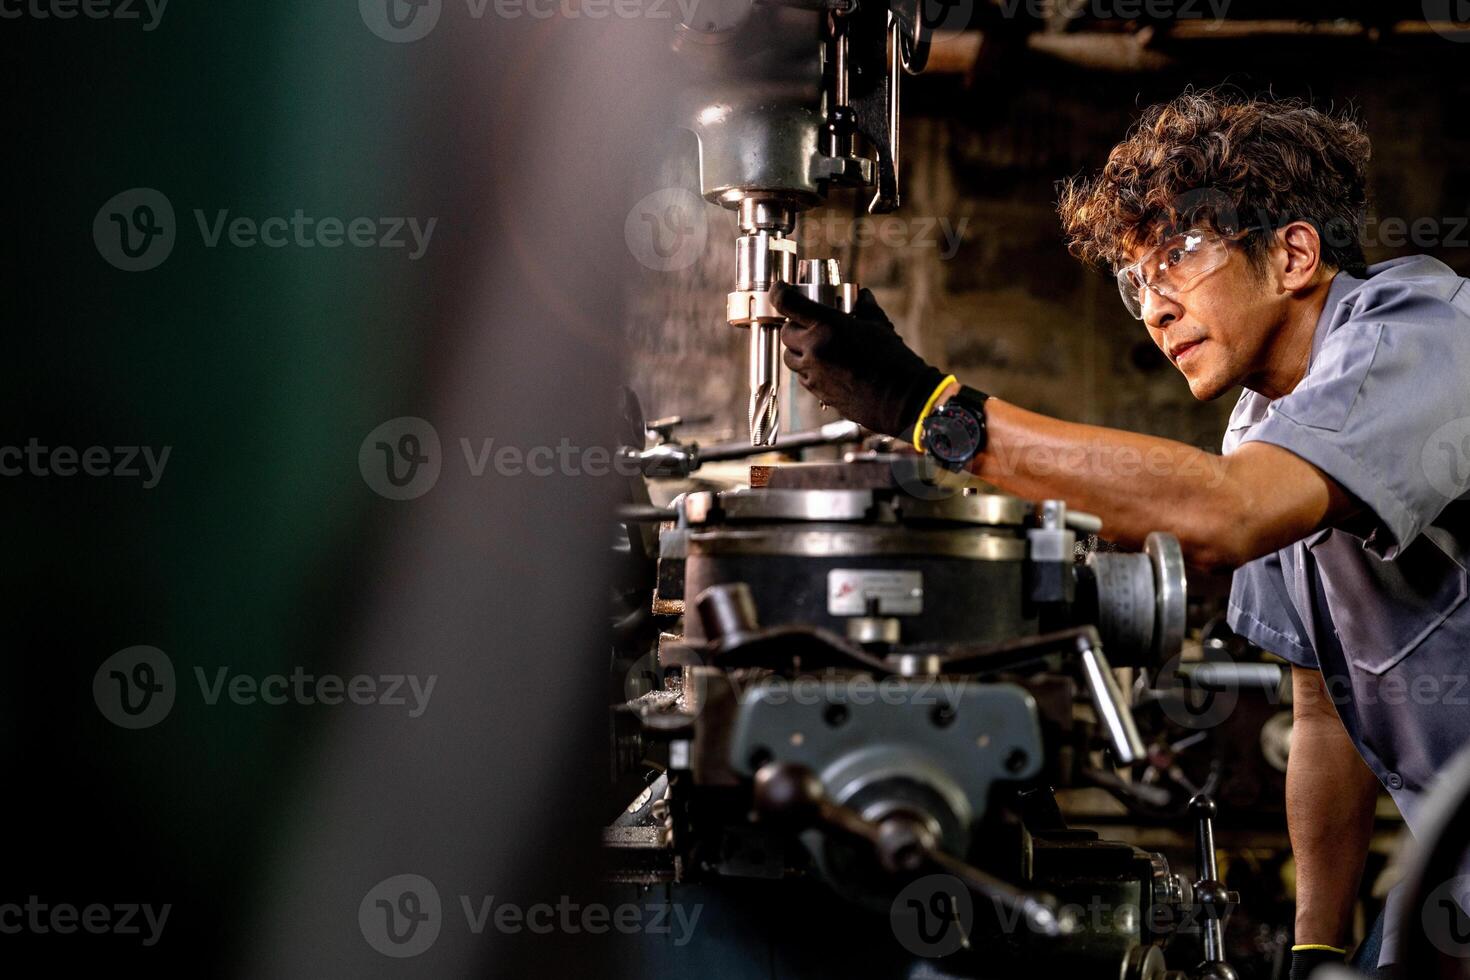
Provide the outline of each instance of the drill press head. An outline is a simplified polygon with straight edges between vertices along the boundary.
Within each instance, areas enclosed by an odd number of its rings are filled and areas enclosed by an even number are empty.
[[[900,29],[885,4],[857,5],[835,1],[811,10],[811,5],[761,4],[735,29],[734,43],[709,47],[719,61],[695,93],[692,128],[699,140],[701,187],[704,198],[736,212],[740,235],[736,243],[736,284],[727,299],[727,321],[749,331],[750,441],[757,446],[774,444],[779,428],[780,379],[783,369],[779,331],[784,319],[771,303],[767,292],[778,282],[827,287],[842,285],[834,259],[808,265],[799,261],[794,234],[798,213],[821,203],[833,186],[874,189],[869,211],[888,211],[897,205],[896,162],[898,81],[903,45],[888,39]],[[816,288],[809,294],[823,302],[857,292]]]

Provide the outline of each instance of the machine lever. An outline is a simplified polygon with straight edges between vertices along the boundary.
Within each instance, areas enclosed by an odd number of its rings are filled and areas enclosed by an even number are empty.
[[[1103,652],[1101,639],[1095,627],[1088,625],[1000,643],[975,646],[955,645],[947,648],[943,661],[943,673],[959,673],[969,671],[992,672],[1017,668],[1055,654],[1071,655],[1075,653],[1079,660],[1084,681],[1100,723],[1106,731],[1116,761],[1124,766],[1144,758],[1146,751],[1129,706],[1118,685],[1110,664]]]
[[[1239,903],[1238,893],[1226,890],[1224,883],[1219,881],[1212,819],[1217,815],[1217,806],[1211,797],[1201,793],[1190,800],[1190,810],[1197,820],[1197,868],[1200,878],[1193,886],[1194,900],[1200,907],[1204,925],[1204,962],[1194,971],[1193,980],[1238,980],[1238,974],[1224,959],[1224,925],[1232,908]]]
[[[1118,685],[1110,665],[1104,654],[1100,643],[1092,643],[1088,637],[1078,641],[1082,671],[1099,721],[1107,732],[1113,753],[1119,764],[1128,765],[1144,757],[1145,749],[1134,719]]]

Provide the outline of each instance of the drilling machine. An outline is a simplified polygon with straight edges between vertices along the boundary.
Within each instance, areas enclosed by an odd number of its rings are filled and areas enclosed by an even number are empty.
[[[629,555],[641,560],[648,592],[615,631],[615,662],[633,663],[613,712],[616,769],[653,775],[603,835],[612,882],[668,890],[674,901],[714,906],[715,930],[683,950],[648,941],[646,975],[708,975],[735,978],[862,976],[1011,980],[1036,971],[1086,980],[1236,980],[1224,956],[1223,927],[1234,897],[1217,878],[1211,800],[1196,799],[1198,880],[1172,872],[1163,856],[1067,826],[1053,792],[1101,759],[1128,766],[1145,750],[1112,664],[1151,671],[1178,654],[1185,630],[1185,574],[1177,540],[1154,533],[1142,554],[1094,553],[1078,563],[1078,534],[1099,531],[1098,521],[1055,500],[1034,504],[977,487],[947,488],[926,458],[871,443],[840,460],[775,466],[762,487],[680,493],[669,507],[652,506],[641,477],[623,517]],[[777,444],[781,321],[767,294],[773,282],[793,283],[814,300],[850,311],[858,291],[832,259],[797,255],[796,218],[839,187],[870,193],[870,213],[897,208],[899,79],[924,68],[932,38],[918,1],[778,0],[749,8],[719,30],[686,26],[675,45],[695,68],[684,116],[698,138],[701,193],[737,215],[736,280],[725,309],[731,325],[750,330],[750,452]],[[638,409],[623,453],[652,481],[738,454],[670,443],[647,447]],[[1165,948],[1194,926],[1182,945],[1194,968],[1166,964]],[[1075,907],[1093,901],[1109,907],[1108,921],[1087,920]],[[637,525],[659,524],[656,547]]]

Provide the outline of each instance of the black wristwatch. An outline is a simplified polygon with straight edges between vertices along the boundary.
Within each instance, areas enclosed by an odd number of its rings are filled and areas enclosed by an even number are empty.
[[[926,452],[947,470],[957,472],[967,469],[973,458],[986,448],[987,438],[985,403],[989,395],[967,386],[961,386],[959,392],[923,420],[921,431],[921,442]]]

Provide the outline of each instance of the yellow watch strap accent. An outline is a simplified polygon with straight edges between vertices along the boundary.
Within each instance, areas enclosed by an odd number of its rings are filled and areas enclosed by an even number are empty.
[[[1321,944],[1300,944],[1292,947],[1291,952],[1306,951],[1326,951],[1342,955],[1346,955],[1346,949],[1339,948],[1334,946]]]
[[[932,411],[936,402],[942,393],[949,385],[958,383],[955,375],[948,375],[935,389],[928,398],[914,426],[913,443],[915,449],[923,453],[922,438],[922,424],[925,419]]]

